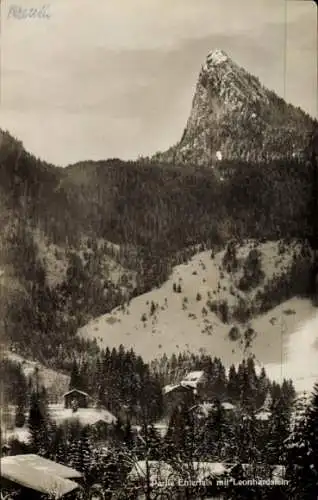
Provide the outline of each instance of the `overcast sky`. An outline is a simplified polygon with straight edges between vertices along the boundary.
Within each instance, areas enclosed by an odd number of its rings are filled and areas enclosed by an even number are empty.
[[[189,114],[195,86],[200,68],[208,52],[216,48],[224,49],[235,61],[260,78],[263,83],[294,104],[317,117],[317,80],[316,76],[317,40],[317,18],[315,4],[309,1],[287,1],[286,8],[283,0],[51,0],[49,7],[50,19],[32,19],[18,20],[8,16],[9,6],[41,7],[46,0],[3,0],[1,20],[1,103],[0,126],[21,139],[28,150],[46,160],[62,166],[81,160],[117,157],[128,159],[166,149],[180,139]]]

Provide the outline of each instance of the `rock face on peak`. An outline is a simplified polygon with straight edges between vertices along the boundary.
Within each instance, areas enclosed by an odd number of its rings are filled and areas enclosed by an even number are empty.
[[[219,49],[215,49],[215,50],[209,53],[207,57],[207,65],[211,66],[212,65],[214,64],[217,65],[228,61],[228,55],[223,51]]]
[[[257,78],[238,65],[223,50],[217,49],[208,54],[200,71],[190,114],[187,124],[180,142],[165,152],[156,154],[154,159],[170,163],[214,166],[219,160],[266,161],[284,158],[301,157],[308,143],[308,138],[313,128],[313,121],[305,112],[287,103],[273,92],[264,87]]]

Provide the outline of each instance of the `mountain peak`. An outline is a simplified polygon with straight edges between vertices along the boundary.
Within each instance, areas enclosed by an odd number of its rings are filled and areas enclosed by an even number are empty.
[[[216,48],[208,54],[199,74],[190,114],[181,139],[177,144],[164,153],[156,154],[156,160],[175,163],[213,166],[221,160],[257,162],[266,162],[286,158],[303,158],[304,147],[308,140],[308,134],[312,129],[312,119],[302,111],[288,104],[280,97],[262,85],[258,78],[250,73],[230,58],[223,50]]]
[[[223,50],[219,49],[215,49],[208,54],[206,58],[206,65],[208,68],[212,66],[218,65],[223,63],[229,61],[229,57],[228,56]]]

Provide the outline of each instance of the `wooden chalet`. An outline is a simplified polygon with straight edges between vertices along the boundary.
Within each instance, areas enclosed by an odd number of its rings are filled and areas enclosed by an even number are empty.
[[[75,408],[73,407],[80,408],[87,408],[88,406],[90,396],[85,392],[74,388],[63,395],[64,401],[64,406],[66,409]]]
[[[176,384],[178,385],[168,385],[163,388],[163,399],[164,403],[165,413],[169,415],[174,411],[174,409],[181,405],[190,405],[194,404],[194,398],[193,389],[186,385]]]

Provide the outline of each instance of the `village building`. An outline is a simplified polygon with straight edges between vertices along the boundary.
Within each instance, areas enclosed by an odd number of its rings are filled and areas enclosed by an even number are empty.
[[[53,404],[49,405],[49,412],[52,419],[58,424],[71,420],[77,420],[81,425],[101,428],[116,423],[117,419],[111,412],[104,408],[97,407],[92,398],[85,392],[74,388],[63,395],[64,404]]]
[[[63,402],[48,405],[48,411],[51,419],[58,425],[74,421],[78,422],[82,427],[90,427],[95,436],[99,437],[103,441],[108,433],[110,426],[117,422],[117,417],[105,408],[97,407],[92,399],[86,392],[75,389],[64,394],[63,398]],[[15,441],[23,445],[28,445],[30,438],[30,431],[26,422],[23,427],[14,427],[14,424],[9,428],[1,425],[2,438],[3,444],[10,442]]]
[[[80,483],[82,478],[82,474],[74,469],[44,458],[34,454],[26,454],[24,455],[6,456],[1,458],[1,491],[8,495],[9,499],[11,494],[16,499],[39,500],[45,498],[49,499],[53,498],[58,499],[62,498],[66,500],[75,500],[81,489]]]
[[[197,394],[203,388],[206,383],[206,376],[204,371],[190,371],[181,381],[181,385],[185,387],[191,387]]]
[[[163,388],[163,396],[164,412],[167,416],[171,415],[176,408],[181,405],[185,405],[188,406],[194,404],[194,397],[193,388],[186,385],[184,386],[180,384],[174,385],[168,385]]]
[[[216,409],[216,405],[215,403],[207,402],[202,402],[192,407],[192,411],[196,414],[197,417],[202,418],[207,418],[212,411]],[[236,410],[236,406],[226,401],[220,403],[221,408],[225,411],[228,412],[232,412]]]
[[[215,393],[212,398],[207,376],[204,370],[190,371],[179,383],[172,385],[167,385],[163,388],[164,404],[167,413],[169,414],[175,408],[181,404],[184,404],[189,406],[206,403],[213,404],[216,398]],[[235,406],[225,400],[220,402],[225,410],[234,410]]]
[[[76,407],[79,408],[87,408],[89,403],[89,395],[85,392],[74,388],[63,395],[64,401],[64,407],[67,409]]]

